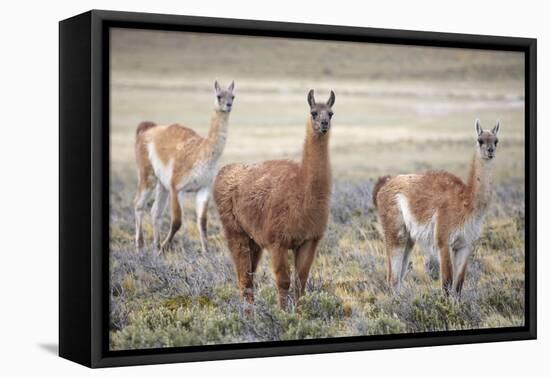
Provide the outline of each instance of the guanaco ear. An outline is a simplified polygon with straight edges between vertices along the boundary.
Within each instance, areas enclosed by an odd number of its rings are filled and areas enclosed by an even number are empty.
[[[498,132],[500,127],[500,121],[497,121],[496,125],[493,127],[492,132],[495,135],[497,135]]]
[[[327,105],[328,107],[332,107],[334,105],[335,101],[335,94],[331,89],[329,100],[328,98]]]
[[[227,90],[230,92],[233,92],[234,88],[234,81],[232,81]]]
[[[215,92],[218,96],[221,92],[221,88],[217,80],[215,80],[214,86]]]
[[[476,119],[475,123],[475,127],[477,135],[478,136],[480,136],[482,134],[483,130],[480,124],[480,123],[479,119]]]
[[[314,91],[315,90],[311,89],[308,94],[307,100],[310,107],[311,108],[315,106],[316,104],[314,97]]]

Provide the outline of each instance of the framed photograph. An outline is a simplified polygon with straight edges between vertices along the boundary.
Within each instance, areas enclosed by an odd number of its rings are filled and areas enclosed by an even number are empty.
[[[536,39],[102,11],[94,10],[60,22],[60,270],[59,353],[63,357],[91,367],[145,364],[531,339],[536,338]]]

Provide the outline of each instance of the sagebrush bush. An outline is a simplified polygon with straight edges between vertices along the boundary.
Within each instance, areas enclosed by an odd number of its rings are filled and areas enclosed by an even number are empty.
[[[408,314],[410,318],[406,319],[410,328],[416,331],[425,332],[436,330],[453,330],[478,327],[479,321],[478,312],[469,300],[460,302],[454,297],[444,295],[439,289],[428,293],[424,293],[412,299],[411,308]]]
[[[487,289],[480,296],[482,308],[489,312],[495,312],[505,317],[513,317],[523,313],[524,305],[524,287],[522,279],[510,279],[504,276],[502,276],[499,284],[488,285]]]
[[[384,244],[371,198],[372,181],[353,183],[337,181],[334,186],[329,226],[319,248],[300,307],[289,296],[289,311],[280,311],[277,307],[276,288],[270,270],[270,255],[266,252],[255,277],[255,303],[249,316],[245,310],[250,309],[240,298],[232,263],[221,230],[217,214],[211,203],[209,210],[209,254],[201,254],[192,207],[186,211],[182,231],[178,233],[171,251],[159,258],[150,251],[136,253],[133,245],[133,227],[132,192],[123,188],[122,181],[115,177],[112,182],[110,244],[110,345],[112,349],[127,349],[350,336],[390,334],[488,327],[509,327],[523,324],[524,294],[524,213],[521,204],[523,200],[523,185],[515,182],[498,189],[479,244],[471,257],[461,300],[443,295],[437,277],[438,264],[415,248],[412,254],[410,270],[400,294],[393,294],[386,283],[385,274],[386,265]],[[144,230],[147,244],[151,242],[151,230],[147,219]],[[169,221],[165,219],[163,229],[167,229]]]
[[[389,315],[382,311],[376,318],[370,319],[367,322],[366,335],[377,335],[394,334],[398,334],[407,332],[407,327],[398,317]]]
[[[343,314],[343,304],[341,298],[326,292],[313,292],[301,299],[300,313],[304,319],[320,319],[328,322],[342,318]]]

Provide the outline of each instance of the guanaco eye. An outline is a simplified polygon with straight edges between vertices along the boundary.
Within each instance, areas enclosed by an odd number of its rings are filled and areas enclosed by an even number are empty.
[[[334,113],[333,112],[329,112],[328,114],[330,119],[331,117],[332,119],[332,117]]]
[[[497,140],[495,140],[495,148],[497,146],[499,141]]]
[[[230,97],[233,99],[236,97],[233,95]]]
[[[218,95],[217,98],[219,102],[221,100],[221,96]]]
[[[318,113],[314,111],[315,112],[311,112],[311,116],[315,118],[315,116],[316,118]]]
[[[479,139],[478,138],[478,142],[480,146],[484,144],[483,140]]]

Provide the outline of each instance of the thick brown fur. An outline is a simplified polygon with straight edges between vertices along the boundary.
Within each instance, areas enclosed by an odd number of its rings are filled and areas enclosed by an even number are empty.
[[[388,176],[383,176],[379,178],[375,184],[373,191],[372,197],[374,206],[377,207],[377,195],[380,190],[391,178],[391,176],[387,175]]]
[[[287,160],[274,160],[252,165],[240,164],[233,164],[223,167],[218,174],[214,183],[213,195],[217,206],[234,263],[241,293],[248,302],[253,302],[253,276],[264,248],[271,252],[272,266],[278,290],[279,306],[285,308],[289,288],[291,283],[288,262],[288,251],[292,250],[294,254],[295,276],[295,295],[297,302],[304,291],[310,268],[315,256],[317,246],[324,234],[328,222],[331,185],[331,177],[329,155],[329,134],[326,130],[322,133],[317,131],[314,120],[310,117],[307,127],[302,159],[300,163]]]
[[[463,284],[468,257],[481,231],[482,222],[490,202],[493,186],[491,177],[493,154],[490,158],[482,159],[482,145],[494,142],[498,129],[493,133],[480,131],[478,151],[473,156],[467,183],[449,172],[441,171],[419,174],[401,175],[391,178],[382,178],[377,182],[373,193],[384,232],[387,254],[387,276],[389,284],[398,288],[408,268],[408,256],[415,242],[419,242],[423,248],[438,252],[442,285],[446,292],[453,290],[460,293]]]

